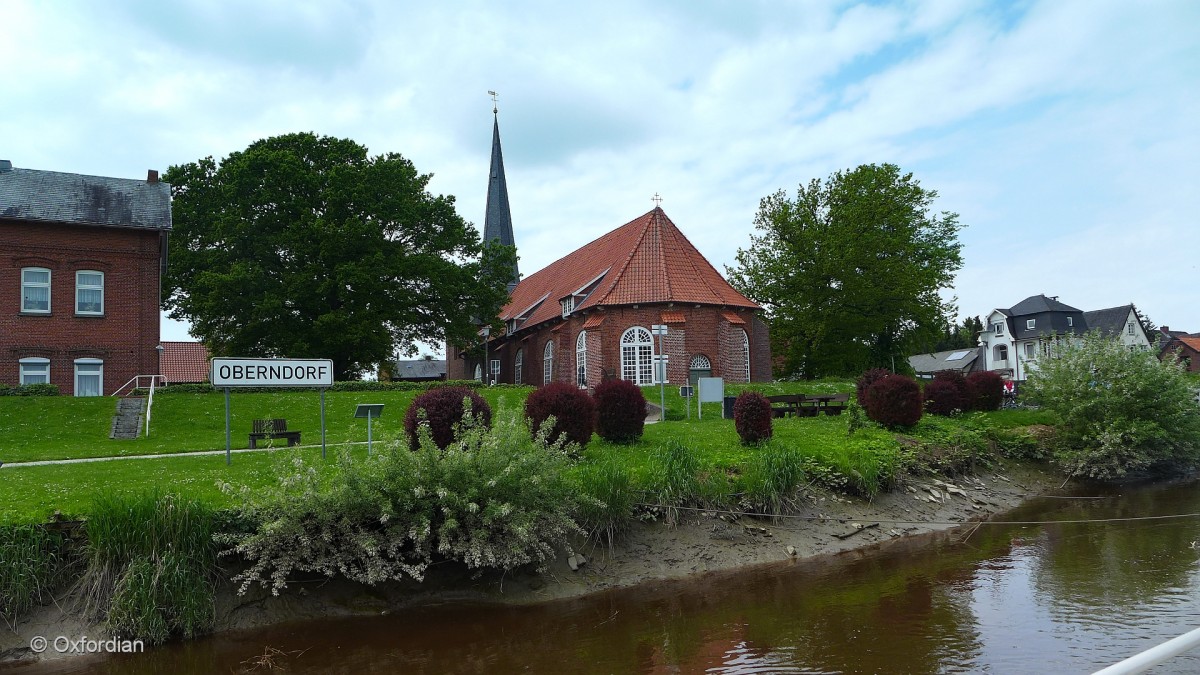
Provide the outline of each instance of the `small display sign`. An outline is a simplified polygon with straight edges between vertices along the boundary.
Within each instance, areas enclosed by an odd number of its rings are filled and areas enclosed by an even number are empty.
[[[692,386],[688,385],[684,385],[679,387],[679,393],[682,398],[691,399],[694,395],[694,391]]]

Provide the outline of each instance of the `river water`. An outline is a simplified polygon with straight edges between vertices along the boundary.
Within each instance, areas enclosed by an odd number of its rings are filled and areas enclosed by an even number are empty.
[[[176,673],[268,672],[269,664],[299,673],[1088,673],[1200,626],[1200,516],[1171,519],[1025,525],[984,525],[977,529],[902,541],[874,550],[605,593],[581,599],[528,607],[432,607],[376,618],[325,620],[217,636],[140,655],[48,663],[15,672]],[[1092,521],[1200,513],[1200,482],[1081,490],[1072,498],[1039,498],[1003,518],[1010,521]],[[1154,673],[1200,673],[1200,649],[1167,662]]]

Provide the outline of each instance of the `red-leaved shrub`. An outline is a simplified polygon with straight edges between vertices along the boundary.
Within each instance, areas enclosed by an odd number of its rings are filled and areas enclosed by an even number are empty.
[[[601,382],[596,386],[594,394],[597,412],[596,432],[599,436],[611,442],[626,443],[635,441],[642,436],[647,413],[645,397],[641,389],[630,381],[618,379],[610,379]]]
[[[542,425],[552,415],[556,420],[547,440],[553,444],[564,434],[569,441],[583,447],[590,441],[593,432],[595,416],[595,403],[585,390],[563,382],[552,382],[533,391],[526,400],[525,415],[529,421],[532,433],[536,436]]]
[[[771,438],[773,432],[772,427],[772,410],[770,401],[764,395],[751,391],[745,391],[738,395],[734,403],[733,409],[735,428],[744,445],[752,445],[760,443]]]
[[[971,409],[981,411],[994,411],[1000,408],[1003,398],[1003,379],[998,373],[991,371],[976,371],[968,375],[966,379],[971,393],[972,402]]]
[[[418,427],[419,423],[427,423],[434,443],[443,450],[454,441],[454,427],[462,422],[464,417],[464,399],[470,399],[471,416],[486,428],[491,426],[492,411],[485,399],[473,390],[461,387],[434,388],[417,396],[406,412],[404,422],[405,430],[412,450],[417,450],[419,446]],[[423,410],[425,419],[421,421],[418,412]]]
[[[948,416],[954,413],[970,410],[971,398],[970,388],[963,374],[957,370],[945,370],[934,373],[933,381],[925,385],[924,396],[925,408],[929,413],[943,416]]]
[[[883,368],[872,368],[862,373],[856,381],[856,396],[858,404],[864,408],[867,406],[867,399],[869,395],[869,389],[872,384],[881,379],[892,374],[890,370]]]
[[[916,424],[922,416],[922,396],[920,386],[912,379],[902,375],[893,374],[876,381],[868,390],[866,410],[869,418],[889,428],[911,426]]]

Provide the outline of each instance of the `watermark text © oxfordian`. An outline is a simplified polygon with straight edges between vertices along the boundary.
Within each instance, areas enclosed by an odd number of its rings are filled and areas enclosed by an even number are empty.
[[[29,643],[32,651],[40,654],[50,648],[59,653],[77,653],[84,654],[107,653],[144,653],[144,645],[142,640],[124,640],[113,638],[104,639],[90,638],[86,635],[75,638],[60,635],[55,637],[51,640],[42,636],[34,636]]]

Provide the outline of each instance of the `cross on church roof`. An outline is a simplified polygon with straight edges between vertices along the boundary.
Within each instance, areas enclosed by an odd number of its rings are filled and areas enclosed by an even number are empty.
[[[660,195],[656,192],[654,196],[652,197],[652,201],[654,201],[656,205],[656,208],[660,206],[662,199]]]

